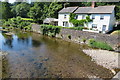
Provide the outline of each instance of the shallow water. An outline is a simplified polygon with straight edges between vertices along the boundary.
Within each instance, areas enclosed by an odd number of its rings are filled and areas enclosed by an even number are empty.
[[[82,49],[88,48],[88,47],[84,45],[80,45],[73,43],[67,42],[60,39],[52,38],[40,35],[40,34],[33,33],[27,32],[22,33],[24,32],[14,31],[15,34],[11,36],[8,36],[1,32],[0,35],[0,46],[1,44],[0,49],[9,53],[3,63],[3,77],[6,78],[60,78],[83,78],[94,77],[94,76],[102,78],[111,78],[113,75],[110,71],[102,67],[97,65],[95,62],[91,61],[91,58],[83,53]]]

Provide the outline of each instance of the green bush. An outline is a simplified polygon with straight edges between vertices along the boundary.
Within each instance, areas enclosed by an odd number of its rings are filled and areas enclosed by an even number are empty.
[[[114,31],[110,34],[113,35],[120,35],[120,30],[115,30],[117,31]]]
[[[89,46],[90,46],[94,48],[98,48],[106,50],[113,50],[113,48],[111,46],[104,42],[100,42],[93,39],[89,39]]]
[[[81,40],[85,43],[87,39],[85,38],[84,38]]]
[[[43,25],[45,24],[41,25],[41,30],[43,35],[46,35],[54,37],[55,37],[57,33],[58,35],[61,29],[61,27],[59,26],[47,25]]]
[[[31,29],[29,25],[31,24],[31,22],[22,20],[22,18],[18,16],[17,18],[13,18],[9,19],[6,21],[5,20],[3,26],[6,26],[6,28],[12,27],[15,28],[20,28],[21,29],[28,28],[28,27],[25,26],[29,26],[29,28],[30,29]]]
[[[79,26],[80,25],[84,26],[85,23],[92,22],[94,20],[90,19],[90,16],[86,16],[86,19],[79,20],[75,19],[76,14],[72,13],[70,13],[70,15],[69,22],[70,22],[75,26]]]

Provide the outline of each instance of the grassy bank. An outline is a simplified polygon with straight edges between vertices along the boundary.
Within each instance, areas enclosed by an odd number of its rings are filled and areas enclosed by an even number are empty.
[[[93,39],[89,39],[89,41],[88,45],[94,48],[99,48],[105,50],[111,50],[112,52],[113,48],[111,46],[104,42],[100,42]]]

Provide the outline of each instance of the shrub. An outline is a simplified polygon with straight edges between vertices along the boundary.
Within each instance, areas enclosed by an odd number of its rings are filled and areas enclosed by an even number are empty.
[[[117,31],[112,32],[111,35],[120,35],[120,30],[115,30]]]
[[[84,38],[81,40],[85,43],[87,39],[85,38]]]
[[[86,19],[79,20],[75,19],[76,14],[72,13],[70,13],[69,23],[70,21],[73,25],[77,26],[82,25],[82,27],[85,23],[92,22],[94,20],[90,19],[90,16],[86,16]]]
[[[113,50],[113,48],[111,46],[104,42],[100,42],[93,39],[89,39],[89,46],[90,46],[94,48],[98,48],[106,50]]]
[[[46,35],[54,37],[55,37],[57,33],[58,35],[61,29],[61,27],[59,26],[47,25],[43,25],[45,24],[41,25],[41,30],[43,35]]]
[[[9,21],[4,21],[3,27],[4,26],[8,26],[5,28],[9,27],[8,28],[10,27],[24,29],[24,28],[28,28],[27,25],[28,27],[31,23],[32,22],[22,20],[22,18],[18,16],[17,18],[12,18],[7,20]],[[29,29],[31,29],[30,26]]]

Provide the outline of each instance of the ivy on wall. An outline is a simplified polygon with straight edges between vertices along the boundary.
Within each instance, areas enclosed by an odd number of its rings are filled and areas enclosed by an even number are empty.
[[[86,16],[86,19],[79,20],[75,19],[76,15],[77,14],[71,13],[70,12],[70,17],[69,22],[70,22],[75,26],[80,26],[78,25],[84,26],[84,23],[87,23],[92,21],[94,20],[90,19],[90,16]]]

